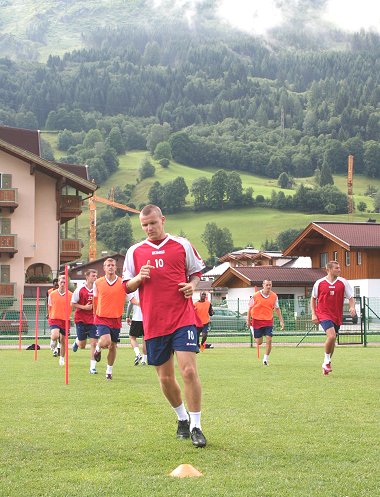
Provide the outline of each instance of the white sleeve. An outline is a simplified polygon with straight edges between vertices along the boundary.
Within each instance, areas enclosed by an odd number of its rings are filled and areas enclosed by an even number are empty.
[[[127,251],[123,267],[122,279],[123,281],[127,281],[133,278],[136,274],[133,257],[135,246],[133,246]]]
[[[348,281],[346,280],[344,280],[345,292],[345,297],[348,299],[352,298],[354,296],[354,292],[352,287]]]
[[[96,282],[94,282],[93,287],[93,297],[97,297],[98,295],[97,289]]]
[[[79,290],[80,292],[79,288],[76,288],[74,292],[73,293],[71,301],[71,303],[75,303],[75,304],[79,302],[80,295],[79,294]]]
[[[202,259],[196,250],[188,240],[184,239],[185,243],[183,243],[186,253],[186,267],[187,277],[195,273],[201,272],[205,267],[205,265]]]
[[[316,281],[313,287],[311,296],[315,298],[316,300],[318,297],[318,293],[319,281],[321,280]]]

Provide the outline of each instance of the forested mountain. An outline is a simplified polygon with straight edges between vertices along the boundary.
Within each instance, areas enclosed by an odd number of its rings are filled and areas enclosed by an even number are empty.
[[[186,20],[171,20],[162,10],[152,9],[146,1],[97,2],[97,6],[89,6],[89,2],[47,2],[43,12],[36,2],[27,1],[25,9],[35,7],[23,34],[9,32],[10,13],[19,1],[2,0],[1,47],[14,47],[12,58],[0,58],[0,122],[10,125],[68,131],[67,159],[74,162],[89,162],[95,179],[100,182],[107,174],[107,153],[111,171],[115,166],[111,152],[146,147],[152,154],[160,142],[170,143],[169,155],[179,162],[194,166],[247,171],[275,178],[283,172],[293,176],[308,176],[323,166],[333,172],[346,171],[348,154],[355,155],[355,170],[371,177],[380,177],[380,144],[380,38],[376,34],[363,32],[350,35],[324,28],[323,37],[300,30],[297,24],[272,31],[270,39],[250,36],[227,27],[212,16],[205,2],[190,26]],[[55,56],[60,38],[53,38],[55,19],[59,36],[66,22],[68,33],[81,33],[80,42],[83,48]],[[41,47],[52,52],[45,63],[34,62]],[[120,150],[115,150],[110,133],[120,132]],[[85,141],[86,134],[99,130],[98,139]],[[93,144],[104,142],[101,160]],[[21,57],[29,51],[28,60]]]

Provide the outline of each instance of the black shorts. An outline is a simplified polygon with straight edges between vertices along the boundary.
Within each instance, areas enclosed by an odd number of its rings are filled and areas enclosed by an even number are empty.
[[[137,338],[145,336],[144,335],[143,322],[141,321],[133,321],[133,319],[130,326],[129,335]]]

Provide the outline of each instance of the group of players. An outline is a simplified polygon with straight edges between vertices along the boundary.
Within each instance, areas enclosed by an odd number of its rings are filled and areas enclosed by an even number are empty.
[[[108,349],[106,378],[111,381],[120,332],[122,316],[127,294],[142,311],[146,354],[140,358],[140,352],[135,350],[136,355],[135,364],[142,362],[155,366],[163,393],[177,415],[177,439],[190,439],[195,447],[206,447],[206,440],[201,427],[201,386],[196,363],[196,354],[199,350],[197,326],[199,322],[192,299],[205,265],[197,252],[187,239],[173,236],[165,232],[165,219],[159,207],[147,204],[140,213],[140,224],[147,238],[129,248],[126,255],[122,278],[116,274],[116,261],[109,257],[104,263],[104,276],[98,278],[96,271],[89,268],[86,273],[86,285],[65,296],[65,276],[59,276],[57,289],[49,294],[49,322],[51,330],[51,348],[55,351],[59,336],[65,336],[65,309],[75,308],[74,318],[77,328],[77,336],[72,349],[84,348],[89,336],[91,348],[90,374],[96,374],[96,363],[101,360],[102,350]],[[320,322],[327,335],[323,367],[324,375],[331,372],[331,356],[334,349],[336,335],[341,321],[344,296],[349,299],[351,316],[356,315],[352,290],[346,281],[341,278],[339,264],[334,261],[328,265],[326,278],[317,281],[314,286],[311,304],[313,322]],[[273,327],[273,309],[278,313],[282,329],[284,324],[278,304],[277,296],[271,289],[271,282],[265,279],[262,290],[253,295],[248,315],[248,324],[252,326],[256,342],[260,345],[266,335],[267,348],[263,363],[267,366]],[[180,387],[175,375],[174,353],[184,385],[185,407]],[[64,365],[65,347],[60,347],[60,364]],[[142,318],[141,325],[136,327],[136,335],[142,327]],[[202,322],[205,332],[207,338],[206,323]],[[207,305],[209,316],[213,310]]]

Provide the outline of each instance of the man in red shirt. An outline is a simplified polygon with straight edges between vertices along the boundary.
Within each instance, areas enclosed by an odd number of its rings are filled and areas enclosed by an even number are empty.
[[[247,325],[252,327],[255,341],[258,348],[262,344],[264,335],[266,338],[266,351],[263,358],[263,364],[268,367],[268,360],[272,347],[273,326],[274,322],[273,317],[273,311],[275,311],[280,321],[281,330],[284,330],[284,322],[276,293],[272,291],[272,284],[271,280],[263,280],[262,289],[254,294],[250,301],[250,305],[247,318]]]
[[[312,321],[315,324],[320,324],[326,333],[325,352],[325,357],[322,366],[322,371],[324,375],[328,375],[332,371],[331,360],[335,347],[336,337],[342,323],[344,298],[349,299],[350,310],[350,314],[354,319],[356,316],[355,303],[352,288],[348,282],[340,276],[341,270],[338,261],[331,261],[326,264],[327,277],[317,280],[313,287],[310,305],[311,305]]]
[[[204,264],[199,255],[187,239],[166,234],[164,226],[165,220],[160,208],[154,205],[146,205],[140,213],[140,223],[147,236],[146,240],[131,247],[127,252],[123,270],[123,279],[128,294],[139,288],[140,303],[143,316],[144,333],[147,349],[148,363],[156,368],[163,393],[175,411],[178,417],[177,438],[190,438],[196,447],[205,447],[206,441],[201,429],[201,385],[196,366],[196,354],[199,350],[197,343],[196,317],[192,299],[193,293],[199,281]],[[175,352],[180,372],[184,382],[184,392],[189,412],[188,414],[183,402],[180,388],[175,376],[173,352]]]
[[[96,366],[96,362],[94,358],[94,352],[98,341],[97,336],[97,330],[94,323],[93,302],[93,287],[94,283],[97,278],[97,271],[94,269],[87,269],[85,272],[86,283],[82,288],[78,288],[74,291],[71,302],[74,309],[74,321],[76,325],[77,338],[75,340],[72,346],[73,352],[77,352],[78,348],[83,349],[86,347],[88,337],[90,340],[90,374],[97,374]]]

